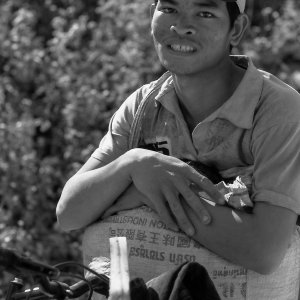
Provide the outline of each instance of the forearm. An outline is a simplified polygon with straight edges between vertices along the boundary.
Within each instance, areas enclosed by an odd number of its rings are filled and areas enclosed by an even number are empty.
[[[126,156],[128,154],[125,154],[109,164],[97,169],[74,175],[66,184],[63,190],[57,206],[57,218],[60,225],[64,230],[69,230],[78,229],[86,226],[100,217],[108,207],[110,207],[114,202],[126,189],[131,183],[130,177],[127,171],[129,160]]]
[[[193,211],[187,206],[185,206],[189,216],[196,229],[196,233],[193,238],[218,255],[232,262],[253,270],[259,273],[266,274],[272,272],[280,263],[287,249],[294,226],[295,222],[295,215],[287,209],[272,207],[272,211],[267,215],[264,214],[271,206],[262,203],[256,204],[253,214],[249,214],[235,211],[227,207],[219,206],[212,206],[206,203],[204,203],[211,216],[212,222],[209,226],[202,224]],[[277,210],[280,211],[281,216],[279,219]],[[286,221],[281,222],[282,218]]]

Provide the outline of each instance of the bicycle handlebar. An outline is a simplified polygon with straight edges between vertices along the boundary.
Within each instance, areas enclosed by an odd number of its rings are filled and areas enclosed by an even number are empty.
[[[82,280],[70,286],[68,286],[64,283],[56,281],[49,283],[53,285],[52,286],[56,285],[56,288],[51,291],[47,290],[48,289],[42,290],[38,287],[31,289],[29,289],[23,292],[19,292],[12,296],[13,300],[38,299],[55,299],[53,297],[60,299],[65,299],[67,296],[69,300],[70,299],[78,298],[90,290],[90,284],[94,291],[99,293],[107,297],[109,293],[109,288],[108,277],[107,282],[101,278],[96,276],[91,276],[86,280]]]
[[[89,284],[90,284],[92,288],[94,291],[107,297],[109,296],[109,278],[106,276],[104,274],[102,278],[95,275],[92,275],[87,278],[88,284],[85,279],[78,282],[73,285],[69,287],[73,295],[68,297],[70,298],[76,298],[80,296],[89,291]]]
[[[51,294],[64,299],[64,297],[73,298],[77,298],[87,292],[92,288],[94,291],[99,293],[108,297],[109,291],[109,278],[103,274],[97,275],[92,274],[88,276],[85,280],[81,280],[78,282],[70,286],[64,283],[57,281],[50,281],[45,278],[41,278],[40,282],[45,291]]]
[[[58,276],[60,272],[57,268],[35,261],[23,256],[18,255],[12,250],[0,248],[0,266],[3,266],[7,270],[12,273],[16,275],[26,272],[28,272],[31,274],[36,274],[41,275],[48,276],[53,278]]]
[[[92,289],[92,290],[108,297],[109,291],[109,278],[103,274],[99,274],[82,265],[92,273],[84,280],[82,280],[70,286],[62,282],[53,279],[58,277],[60,275],[60,271],[58,268],[50,266],[46,264],[38,262],[26,257],[16,254],[13,250],[5,249],[0,247],[0,266],[3,266],[5,270],[17,276],[23,275],[28,273],[36,276],[36,280],[42,285],[43,290],[38,287],[21,292],[18,292],[13,295],[11,299],[54,299],[77,298]]]

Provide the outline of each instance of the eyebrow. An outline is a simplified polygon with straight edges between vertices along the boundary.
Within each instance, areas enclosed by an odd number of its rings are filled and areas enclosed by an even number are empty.
[[[200,2],[194,2],[194,5],[198,7],[204,7],[215,8],[219,7],[218,3],[216,1],[212,0],[204,0]],[[177,0],[161,0],[160,2],[165,4],[178,5],[179,1]],[[183,1],[185,0],[180,0]]]

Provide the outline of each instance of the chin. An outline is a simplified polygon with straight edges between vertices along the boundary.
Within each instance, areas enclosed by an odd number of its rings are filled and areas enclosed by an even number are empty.
[[[190,75],[190,76],[195,74],[199,72],[199,70],[192,67],[193,66],[189,67],[186,63],[186,65],[178,65],[167,63],[169,62],[162,61],[161,63],[165,69],[166,69],[170,72],[176,75],[186,75],[184,76]]]
[[[192,58],[194,59],[182,58],[171,58],[163,56],[159,56],[160,61],[164,68],[171,72],[177,75],[193,75],[200,72],[206,68],[206,66],[204,62],[201,64],[198,57],[198,59]]]

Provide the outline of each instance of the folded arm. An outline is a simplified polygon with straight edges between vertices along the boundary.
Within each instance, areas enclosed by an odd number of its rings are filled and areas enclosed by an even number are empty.
[[[184,208],[196,231],[196,233],[191,237],[213,252],[231,262],[262,274],[268,274],[275,270],[283,259],[290,242],[291,236],[294,232],[297,215],[288,209],[263,203],[256,203],[252,214],[240,211],[234,210],[230,207],[217,205],[213,206],[199,199],[202,203],[210,216],[211,222],[209,225],[205,224],[190,206],[184,203]],[[134,208],[146,203],[148,199],[133,186],[131,186],[127,193],[125,193],[119,198],[118,202],[106,211],[105,217],[121,210]]]
[[[91,159],[83,166],[81,170],[68,181],[65,186],[57,206],[57,216],[60,226],[65,230],[78,229],[88,225],[99,218],[128,188],[132,184],[136,187],[146,204],[159,212],[161,217],[170,229],[179,230],[175,220],[188,235],[193,235],[195,230],[182,206],[181,199],[184,199],[199,215],[204,216],[204,207],[200,201],[198,196],[194,193],[191,183],[196,184],[217,202],[225,202],[224,198],[213,184],[205,177],[200,174],[191,167],[177,158],[168,156],[152,151],[141,149],[134,149],[127,152],[108,164],[105,165],[95,159]]]
[[[58,220],[63,229],[68,230],[81,228],[96,220],[120,198],[130,202],[128,207],[127,203],[123,208],[137,207],[142,203],[154,209],[165,223],[171,228],[176,229],[177,224],[182,230],[216,254],[234,263],[264,274],[272,272],[278,265],[286,252],[292,234],[295,229],[297,215],[290,210],[260,202],[256,203],[252,214],[235,211],[230,208],[218,205],[212,206],[203,201],[194,193],[190,183],[194,183],[218,202],[220,196],[212,183],[206,180],[190,167],[175,158],[164,156],[147,150],[135,149],[126,153],[107,165],[103,166],[94,159],[90,161],[74,176],[67,183],[57,206],[57,214]],[[134,203],[130,201],[130,193],[138,193]],[[204,213],[210,217],[211,223],[203,222]],[[193,226],[193,233],[189,231]],[[127,189],[128,195],[124,193]]]
[[[212,222],[209,226],[205,226],[199,221],[199,217],[195,213],[188,205],[184,205],[188,215],[196,229],[196,233],[193,238],[215,253],[234,263],[238,264],[262,274],[267,274],[272,272],[278,267],[286,252],[292,235],[295,229],[297,214],[287,209],[261,202],[262,203],[256,203],[252,214],[249,214],[234,210],[228,207],[214,206],[204,203],[212,218]]]
[[[61,228],[66,231],[83,228],[98,219],[115,201],[128,187],[131,183],[131,179],[126,171],[126,159],[125,161],[122,156],[106,165],[99,161],[91,157],[80,170],[72,177],[68,180],[64,187],[56,208],[56,213],[58,222]]]

